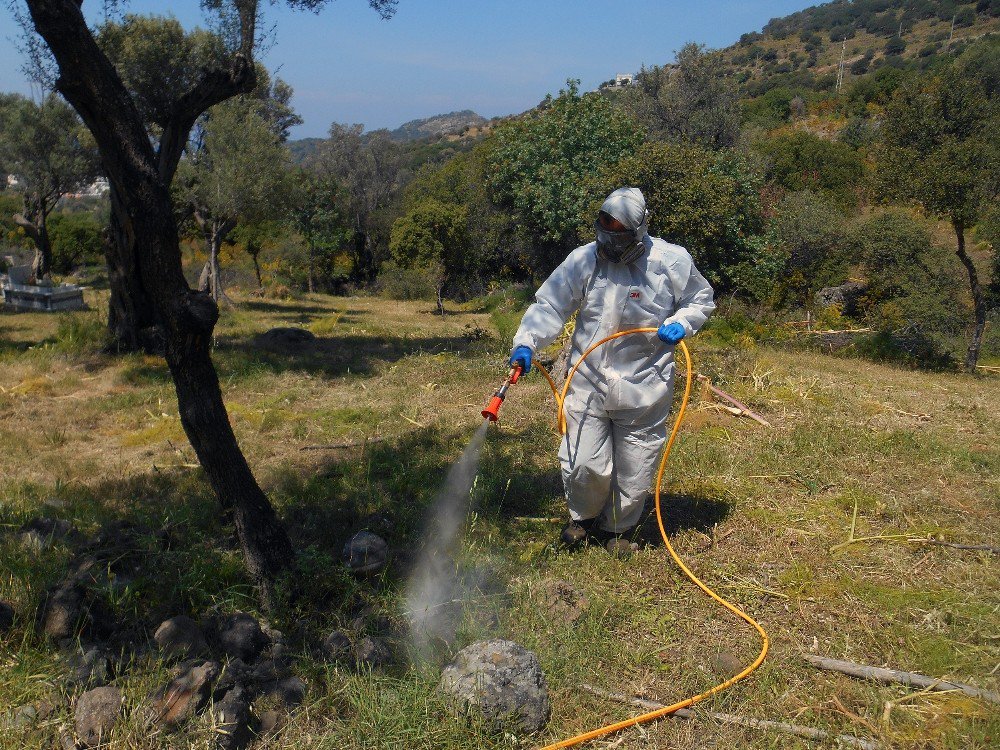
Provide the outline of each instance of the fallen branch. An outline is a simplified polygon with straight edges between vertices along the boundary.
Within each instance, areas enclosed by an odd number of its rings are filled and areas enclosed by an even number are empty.
[[[775,731],[818,741],[827,740],[833,738],[845,745],[862,748],[866,750],[875,750],[879,747],[875,742],[850,735],[837,735],[818,729],[776,721],[762,720],[730,714],[707,711],[703,714],[722,723]],[[633,705],[651,711],[664,708],[663,704],[652,701],[624,696],[606,691],[587,684],[581,684],[581,689],[599,697],[618,702]],[[689,709],[679,709],[669,715],[691,720],[697,718],[699,713]]]
[[[738,409],[746,416],[767,427],[773,426],[760,415],[752,411],[744,404],[725,392],[713,385],[708,377],[704,375],[697,375],[698,379],[704,383],[712,393],[733,405]]]
[[[859,542],[883,541],[887,540],[891,541],[909,538],[909,534],[896,534],[876,535],[859,537],[855,536],[858,512],[858,500],[855,499],[851,524],[847,540],[829,548],[829,552],[833,553]]]
[[[871,328],[864,327],[862,328],[854,328],[835,330],[815,330],[799,331],[799,335],[824,335],[850,333],[864,333],[871,332]]]
[[[367,446],[365,445],[381,442],[387,439],[387,437],[374,437],[356,441],[351,441],[340,443],[331,444],[309,445],[300,447],[299,451],[326,450],[333,450]]]
[[[987,551],[996,554],[1000,554],[1000,547],[983,544],[979,545],[974,545],[955,543],[926,538],[910,538],[906,541],[916,544],[923,544],[941,546],[962,550],[968,550]]]
[[[970,697],[977,698],[993,703],[1000,704],[1000,695],[965,684],[951,682],[914,673],[865,665],[856,663],[808,654],[803,654],[803,658],[812,665],[820,669],[842,673],[854,677],[886,683],[902,684],[937,691],[959,691]]]

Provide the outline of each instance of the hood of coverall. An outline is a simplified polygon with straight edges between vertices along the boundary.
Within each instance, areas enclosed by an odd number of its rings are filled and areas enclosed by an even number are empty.
[[[601,225],[600,218],[595,224],[598,254],[604,259],[618,263],[629,263],[637,259],[645,250],[644,240],[648,232],[648,213],[644,196],[638,188],[627,187],[616,190],[609,195],[602,205],[600,211],[619,221],[627,229],[623,231],[610,231]]]

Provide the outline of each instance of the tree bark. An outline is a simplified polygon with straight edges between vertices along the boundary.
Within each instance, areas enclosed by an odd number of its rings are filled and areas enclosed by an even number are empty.
[[[144,286],[139,272],[138,261],[139,250],[131,222],[115,185],[111,183],[110,190],[111,210],[108,241],[105,247],[105,255],[108,267],[110,292],[108,322],[109,341],[108,349],[120,353],[143,351],[150,353],[163,354],[163,332],[155,313],[151,299]]]
[[[139,276],[165,329],[166,359],[175,385],[181,422],[226,515],[233,520],[251,580],[256,584],[266,607],[272,603],[272,582],[293,565],[295,555],[288,536],[250,470],[233,433],[210,354],[211,335],[218,318],[218,307],[209,296],[189,289],[183,274],[178,230],[167,181],[162,176],[141,117],[111,63],[95,43],[76,0],[26,0],[35,27],[53,53],[59,69],[57,89],[78,112],[96,140],[106,174],[118,193],[137,251],[135,258]],[[249,71],[247,79],[237,77],[216,91],[218,102],[253,85],[251,53],[256,3],[238,4],[243,24],[244,44],[233,69]]]
[[[957,242],[956,254],[965,267],[967,272],[974,305],[975,323],[973,335],[966,354],[965,367],[971,373],[975,373],[987,319],[987,309],[986,298],[978,278],[977,270],[974,263],[966,252],[964,232],[964,225],[958,222],[953,222],[953,227],[956,234]]]
[[[32,273],[36,281],[40,281],[51,273],[52,253],[51,244],[47,232],[46,218],[48,213],[43,206],[33,205],[29,207],[27,199],[24,212],[13,216],[14,223],[22,228],[35,245],[35,254],[32,265]]]

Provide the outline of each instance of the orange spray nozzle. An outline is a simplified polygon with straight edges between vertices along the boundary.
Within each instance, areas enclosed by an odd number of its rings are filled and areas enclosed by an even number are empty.
[[[517,382],[523,372],[522,366],[518,365],[511,369],[507,377],[491,398],[486,407],[482,410],[481,415],[486,419],[493,422],[498,421],[500,407],[503,403],[509,385]]]

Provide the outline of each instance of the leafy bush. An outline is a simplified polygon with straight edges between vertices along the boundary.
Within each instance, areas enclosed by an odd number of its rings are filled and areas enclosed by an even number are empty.
[[[104,259],[104,238],[102,225],[92,214],[84,212],[77,212],[66,214],[54,214],[49,219],[47,225],[53,253],[53,270],[58,273],[70,273],[77,265],[88,265],[102,263]]]
[[[852,239],[854,250],[867,278],[867,289],[859,304],[864,320],[881,335],[873,339],[872,346],[886,347],[890,344],[914,363],[933,367],[947,366],[953,359],[966,327],[969,311],[951,252],[933,245],[929,229],[908,212],[896,209],[874,216],[857,227]]]
[[[735,274],[740,265],[757,254],[763,223],[760,204],[761,177],[739,156],[731,151],[713,152],[699,146],[650,143],[645,145],[633,156],[626,157],[605,172],[590,192],[597,200],[587,206],[578,217],[581,234],[590,232],[602,198],[614,189],[625,185],[639,187],[645,195],[650,213],[650,233],[688,248],[700,269],[719,292],[740,286]]]
[[[436,300],[439,280],[435,272],[421,266],[402,267],[390,261],[383,264],[377,280],[377,287],[383,295],[391,299],[402,300]]]
[[[846,143],[825,140],[805,131],[796,131],[791,133],[784,133],[762,141],[756,145],[756,150],[764,156],[768,163],[765,175],[768,180],[790,191],[810,190],[823,193],[844,207],[857,205],[859,189],[863,186],[865,177],[863,161],[859,153]]]
[[[777,285],[777,303],[789,305],[809,305],[814,293],[823,287],[841,283],[846,279],[848,262],[848,248],[844,217],[823,197],[812,192],[803,191],[788,194],[778,205],[771,226],[775,244],[782,260],[780,279]]]

